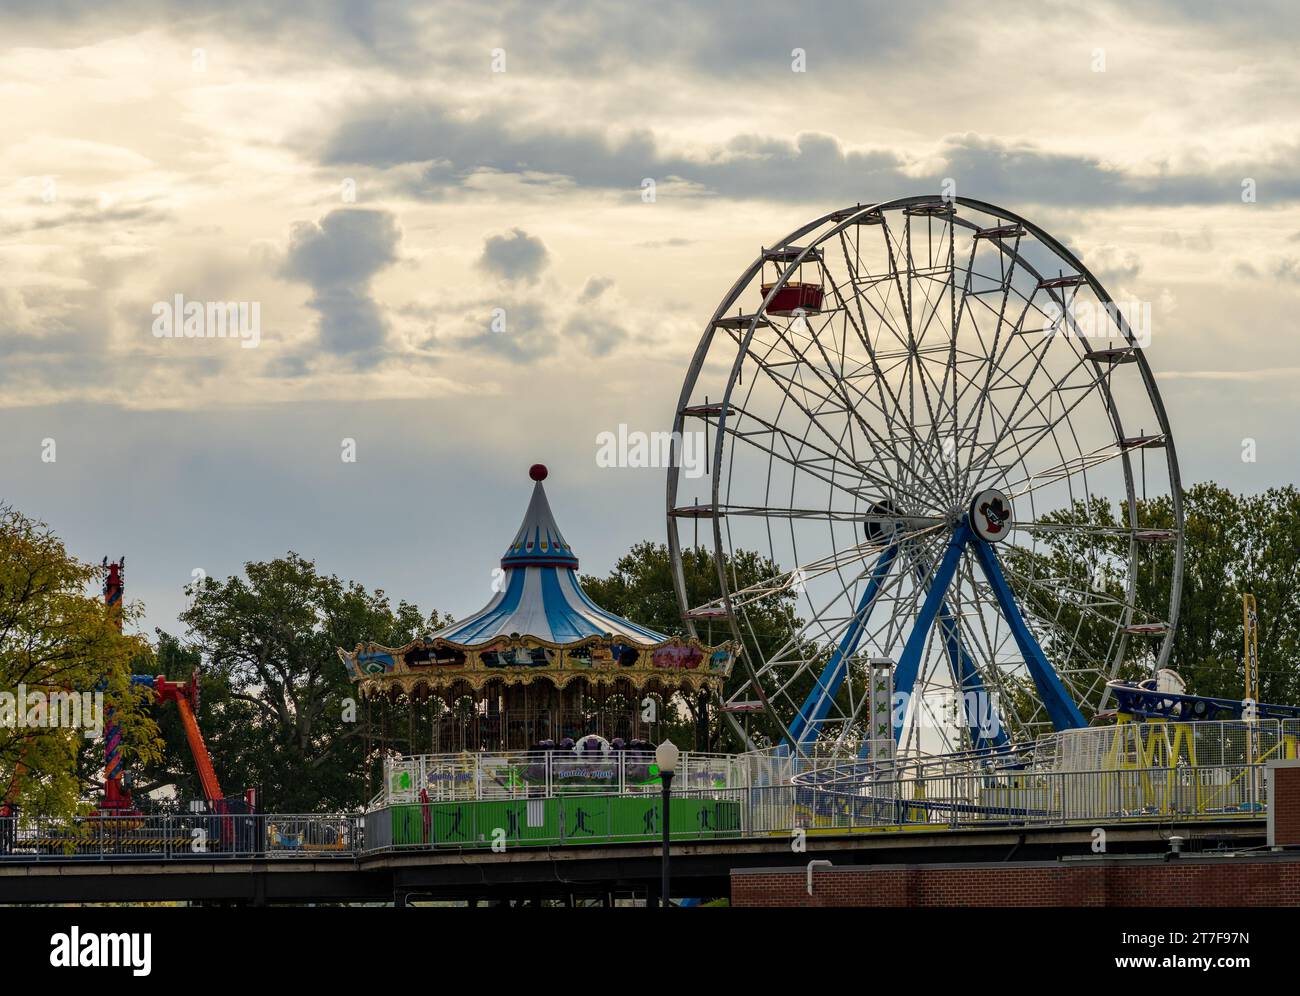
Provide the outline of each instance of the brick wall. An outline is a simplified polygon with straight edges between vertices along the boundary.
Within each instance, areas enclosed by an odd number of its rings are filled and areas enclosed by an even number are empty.
[[[807,895],[807,868],[733,870],[731,882],[732,906],[1260,906],[1300,905],[1300,856],[1289,857],[1181,858],[1168,861],[1092,861],[1068,864],[1028,862],[1013,864],[888,866],[820,868],[814,869],[814,896]]]
[[[1280,846],[1300,846],[1300,762],[1273,762],[1268,765],[1269,791],[1269,815],[1270,843]]]

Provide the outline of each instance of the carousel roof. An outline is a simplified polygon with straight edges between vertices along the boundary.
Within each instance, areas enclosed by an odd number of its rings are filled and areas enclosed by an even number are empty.
[[[536,482],[523,522],[500,562],[503,573],[496,596],[478,612],[435,633],[430,640],[440,639],[464,646],[477,646],[503,636],[529,636],[552,643],[564,644],[594,636],[615,636],[644,647],[664,643],[669,637],[625,619],[596,605],[580,586],[576,574],[578,560],[560,532],[550,508],[542,482],[547,478],[547,468],[534,464],[529,475]]]

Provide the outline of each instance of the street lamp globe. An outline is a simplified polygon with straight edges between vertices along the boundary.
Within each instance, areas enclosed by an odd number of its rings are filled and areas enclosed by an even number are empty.
[[[668,740],[666,740],[656,748],[655,756],[657,766],[661,773],[670,774],[674,773],[679,762],[680,752],[676,745]]]

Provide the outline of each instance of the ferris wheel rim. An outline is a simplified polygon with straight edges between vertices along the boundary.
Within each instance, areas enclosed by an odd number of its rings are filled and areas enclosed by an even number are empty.
[[[1072,251],[1039,226],[1013,211],[969,197],[937,198],[933,195],[920,194],[831,211],[791,232],[771,250],[765,250],[741,273],[712,315],[699,342],[681,392],[673,424],[675,440],[684,429],[687,409],[720,322],[776,252],[786,265],[769,289],[740,337],[713,427],[719,443],[713,450],[711,495],[713,551],[721,596],[719,602],[735,640],[743,646],[744,638],[724,563],[728,547],[723,541],[720,493],[724,455],[734,448],[724,443],[726,423],[736,385],[750,351],[756,330],[777,293],[818,248],[867,216],[922,205],[947,205],[949,224],[979,230],[979,226],[957,214],[961,206],[1021,227],[1056,257],[1070,266],[1104,305],[1112,306],[1112,317],[1132,351],[1145,392],[1162,436],[1175,533],[1167,629],[1159,650],[1157,666],[1164,666],[1171,652],[1181,596],[1184,547],[1181,485],[1174,439],[1160,393],[1142,347],[1107,289]],[[686,593],[679,525],[672,513],[678,506],[679,470],[674,460],[668,468],[667,504],[669,544],[673,578],[684,625],[693,636],[697,633]],[[1135,551],[1137,525],[1133,518],[1136,502],[1131,464],[1124,452],[1121,462],[1125,472],[1125,505],[1129,517],[1130,559]],[[751,685],[785,736],[792,740],[788,726],[764,696],[763,687],[748,654],[742,654]],[[1106,387],[1103,399],[1122,439],[1120,413]],[[1124,655],[1128,633],[1122,633],[1113,657],[1112,673]],[[1131,617],[1136,570],[1130,570],[1126,600]],[[1016,250],[1009,251],[1029,273],[1037,274],[1037,269]],[[793,244],[810,233],[818,234],[801,248]],[[725,715],[734,730],[745,735],[729,711]],[[1008,253],[1008,247],[998,244],[999,252]],[[1097,708],[1105,705],[1105,691]]]

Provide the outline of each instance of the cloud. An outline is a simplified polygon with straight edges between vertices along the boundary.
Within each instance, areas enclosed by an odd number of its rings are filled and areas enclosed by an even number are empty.
[[[1113,292],[1135,280],[1142,270],[1140,258],[1131,250],[1123,250],[1113,245],[1099,245],[1080,255],[1082,260],[1089,270],[1103,285]]]
[[[628,338],[627,330],[608,318],[595,314],[578,313],[574,315],[565,323],[563,334],[566,338],[576,343],[590,356],[599,358],[609,355],[614,349]]]
[[[280,269],[280,276],[308,284],[314,291],[307,304],[319,313],[319,345],[330,353],[351,358],[359,365],[371,365],[379,359],[389,328],[381,306],[371,297],[370,282],[375,274],[397,261],[401,231],[393,214],[383,210],[346,208],[333,210],[318,222],[299,222],[292,227],[289,246]]]
[[[681,248],[695,244],[695,240],[682,237],[671,237],[671,238],[660,240],[653,240],[637,243],[636,247],[646,249],[677,248]]]
[[[1276,262],[1273,271],[1275,277],[1280,280],[1284,280],[1293,283],[1300,283],[1300,261],[1293,257],[1283,257]]]
[[[129,229],[139,225],[156,225],[171,220],[173,213],[142,202],[118,203],[106,198],[74,197],[46,204],[38,198],[29,202],[30,212],[27,220],[0,225],[0,234],[8,235],[68,228],[94,229],[99,228]]]
[[[445,327],[434,335],[430,345],[503,360],[514,365],[529,365],[558,355],[605,358],[631,338],[618,318],[619,310],[608,298],[613,279],[594,277],[588,279],[572,308],[555,307],[551,302],[562,297],[540,290],[520,292],[518,287],[508,296],[493,296],[469,302],[444,302],[434,314],[456,316],[441,319]]]
[[[427,67],[431,61],[457,68],[486,66],[489,47],[504,47],[520,69],[602,76],[654,51],[666,62],[717,75],[731,75],[789,65],[792,46],[806,47],[818,66],[877,64],[898,56],[929,24],[941,21],[949,3],[918,0],[904,10],[891,0],[819,0],[815,18],[781,0],[718,0],[705,6],[691,0],[665,0],[648,7],[595,1],[576,9],[567,4],[540,4],[532,0],[502,0],[489,6],[469,0],[445,0],[432,10],[394,0],[366,3],[349,0],[319,0],[307,5],[269,5],[251,0],[129,0],[106,9],[90,0],[9,0],[0,11],[0,23],[10,21],[30,31],[57,30],[83,43],[167,22],[185,37],[203,37],[218,21],[224,36],[251,41],[272,38],[312,53],[327,51],[341,61],[403,69]]]
[[[1091,155],[1046,150],[1031,142],[993,138],[971,133],[947,137],[924,156],[907,156],[889,149],[854,148],[835,135],[807,130],[788,137],[754,133],[738,133],[723,143],[687,154],[667,150],[652,131],[586,127],[565,131],[526,119],[512,106],[487,106],[468,116],[435,100],[418,99],[396,104],[389,100],[363,104],[344,112],[342,122],[317,151],[324,166],[365,165],[393,172],[393,183],[407,196],[442,200],[452,188],[470,189],[483,173],[511,174],[537,182],[540,177],[562,177],[581,187],[638,194],[642,178],[685,184],[687,191],[731,198],[765,198],[780,201],[849,204],[904,192],[939,191],[945,180],[955,179],[958,195],[1010,202],[1089,206],[1134,205],[1239,204],[1242,178],[1250,175],[1270,202],[1300,200],[1300,146],[1278,146],[1271,153],[1233,164],[1177,169],[1161,164],[1147,171],[1111,164]]]
[[[494,302],[480,302],[478,306],[463,309],[458,330],[444,336],[438,336],[439,343],[486,356],[499,358],[514,364],[528,364],[555,354],[558,344],[553,319],[545,305],[538,300],[518,298]]]
[[[601,297],[614,283],[613,278],[592,276],[587,281],[579,297],[579,302],[588,303],[594,301]]]
[[[542,240],[514,227],[508,234],[490,236],[485,241],[479,264],[485,271],[508,281],[534,283],[549,263],[549,253]]]
[[[407,170],[399,174],[406,195],[442,199],[448,186],[466,186],[483,171],[528,175],[567,177],[580,186],[639,193],[641,181],[648,176],[663,184],[677,179],[709,192],[735,197],[769,196],[784,200],[822,199],[837,190],[839,198],[862,198],[863,191],[898,189],[904,162],[892,152],[848,150],[829,134],[801,133],[792,140],[756,135],[738,135],[721,148],[704,151],[698,160],[662,151],[654,134],[646,130],[627,132],[590,128],[565,131],[512,118],[509,109],[487,110],[468,118],[438,103],[414,101],[396,105],[387,100],[347,111],[343,123],[325,141],[319,154],[323,165],[367,165],[380,168],[422,165],[413,178]]]

